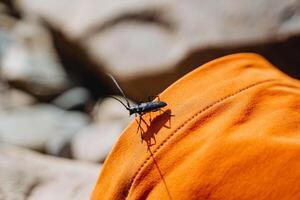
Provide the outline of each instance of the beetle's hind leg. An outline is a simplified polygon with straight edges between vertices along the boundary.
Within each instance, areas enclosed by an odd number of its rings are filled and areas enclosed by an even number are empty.
[[[138,124],[137,131],[138,134],[141,129],[141,133],[145,132],[144,131],[142,128],[141,124],[142,118],[141,117],[143,116],[135,114],[135,118],[136,117],[138,116],[139,118],[140,119],[136,120]]]

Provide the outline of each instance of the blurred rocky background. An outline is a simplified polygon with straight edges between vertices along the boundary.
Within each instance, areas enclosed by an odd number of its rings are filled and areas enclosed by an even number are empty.
[[[106,98],[108,94],[119,95],[115,87],[105,74],[110,73],[117,79],[127,95],[133,101],[145,100],[148,96],[158,94],[179,78],[205,62],[224,55],[239,52],[255,52],[264,56],[284,72],[295,78],[300,78],[300,0],[229,0],[225,1],[195,0],[178,1],[174,0],[58,0],[1,0],[0,5],[0,200],[45,199],[70,200],[88,199],[97,178],[103,162],[121,132],[132,119],[122,105],[113,99]]]

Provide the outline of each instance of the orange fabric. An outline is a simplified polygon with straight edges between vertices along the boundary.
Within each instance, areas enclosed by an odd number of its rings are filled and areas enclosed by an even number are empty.
[[[143,117],[148,126],[143,123],[143,142],[141,142],[141,133],[137,133],[137,122],[133,121],[122,134],[104,164],[99,178],[92,195],[93,200],[135,199],[143,200],[176,199],[180,200],[207,199],[300,199],[300,82],[289,77],[279,71],[263,58],[255,54],[234,54],[209,62],[183,77],[160,94],[160,100],[167,102],[168,106],[163,110],[169,110],[174,116],[170,117],[165,113],[152,113]]]

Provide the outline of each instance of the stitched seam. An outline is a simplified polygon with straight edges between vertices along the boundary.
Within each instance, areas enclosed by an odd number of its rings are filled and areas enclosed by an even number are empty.
[[[134,183],[135,179],[143,168],[148,162],[151,158],[151,157],[155,155],[155,154],[160,148],[166,144],[166,142],[170,140],[178,131],[184,127],[195,118],[202,113],[215,105],[231,97],[235,96],[240,93],[244,91],[259,85],[264,83],[274,81],[274,79],[269,79],[271,80],[266,80],[254,83],[243,88],[235,92],[225,96],[209,105],[199,111],[189,118],[184,122],[177,128],[176,128],[174,132],[170,134],[167,138],[163,140],[161,144],[152,152],[152,156],[148,156],[147,158],[138,169],[131,179],[130,184],[127,190],[126,191],[126,195],[125,199],[127,199],[128,195],[133,183]]]

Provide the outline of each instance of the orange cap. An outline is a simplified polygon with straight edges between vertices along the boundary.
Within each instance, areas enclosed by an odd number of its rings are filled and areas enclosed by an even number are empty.
[[[231,55],[214,60],[196,69],[173,84],[159,95],[160,100],[166,102],[165,113],[157,112],[143,115],[142,127],[144,131],[137,132],[137,121],[135,120],[125,129],[104,164],[99,178],[92,195],[92,200],[133,199],[148,200],[169,199],[265,199],[300,199],[300,83],[279,71],[263,58],[255,54],[245,53]]]

